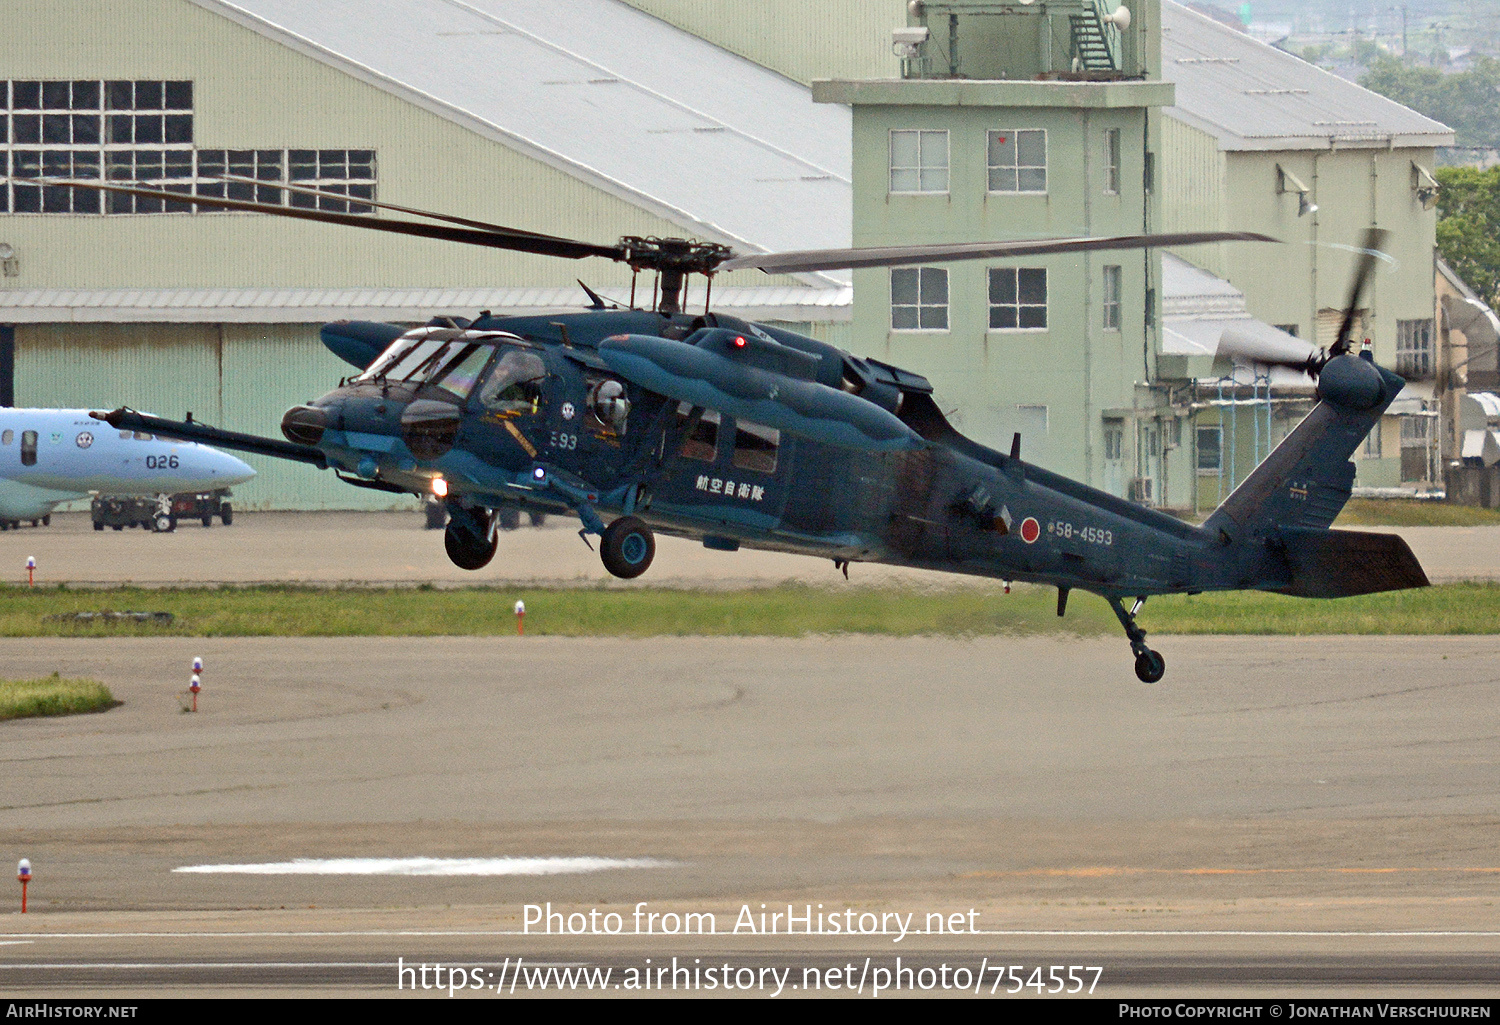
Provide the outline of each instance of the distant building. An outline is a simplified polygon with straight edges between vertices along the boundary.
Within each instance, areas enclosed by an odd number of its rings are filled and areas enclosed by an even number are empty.
[[[794,77],[832,79],[817,95],[855,106],[855,240],[993,238],[1106,230],[1112,207],[1100,201],[1100,128],[1135,102],[1141,115],[1127,132],[1124,196],[1136,204],[1131,231],[1256,229],[1287,240],[1284,246],[1233,244],[1185,249],[1177,256],[1229,284],[1254,319],[1319,345],[1331,344],[1343,312],[1357,244],[1371,225],[1388,229],[1395,262],[1384,267],[1360,307],[1359,333],[1373,340],[1378,360],[1410,375],[1412,385],[1359,457],[1359,486],[1423,488],[1440,486],[1434,434],[1422,435],[1439,401],[1433,385],[1435,310],[1431,265],[1436,219],[1431,173],[1435,149],[1454,140],[1447,127],[1175,3],[1152,0],[996,0],[988,5],[923,3],[931,36],[914,60],[890,53],[890,27],[918,24],[905,3],[863,0],[764,0],[753,19],[735,14],[730,0],[631,0],[637,5]],[[1028,349],[975,330],[989,315],[982,269],[949,265],[951,329],[917,336],[877,326],[890,315],[890,279],[857,273],[853,338],[860,347],[901,360],[945,386],[967,431],[1002,448],[1016,427],[1048,425],[1043,462],[1107,488],[1179,509],[1195,508],[1234,487],[1307,407],[1306,390],[1266,396],[1265,382],[1233,385],[1228,366],[1161,349],[1162,284],[1152,257],[1123,279],[1122,310],[1141,310],[1140,323],[1123,322],[1118,355],[1102,356],[1102,256],[1087,263],[1048,262],[1049,288],[1048,333]],[[959,184],[983,156],[981,134],[1033,122],[1048,132],[1047,196],[994,196],[981,184]],[[884,179],[893,150],[886,132],[948,131],[954,191],[943,201],[898,195]],[[1129,8],[1136,65],[1062,84],[1087,45],[1071,26],[1118,10]],[[1261,414],[1225,426],[1220,465],[1196,450],[1202,421],[1257,403]],[[1048,108],[1042,96],[1139,96],[1171,86],[1159,112],[1150,101],[1068,100]],[[1422,480],[1405,479],[1418,462],[1401,452],[1421,444],[1429,454]],[[1220,387],[1240,405],[1201,406],[1204,388],[1219,402]],[[958,17],[958,48],[950,55],[948,17]],[[1269,401],[1274,410],[1268,434],[1255,435]],[[1118,437],[1122,473],[1105,465]],[[1105,114],[1095,102],[1127,105]],[[1173,459],[1196,468],[1171,473]]]

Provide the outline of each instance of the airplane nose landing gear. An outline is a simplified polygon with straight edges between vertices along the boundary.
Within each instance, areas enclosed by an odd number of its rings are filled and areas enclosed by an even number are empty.
[[[1132,652],[1136,655],[1135,668],[1136,674],[1143,683],[1154,683],[1163,678],[1165,670],[1165,660],[1160,653],[1147,647],[1145,642],[1146,632],[1136,624],[1135,618],[1145,603],[1145,597],[1138,597],[1130,611],[1126,612],[1120,599],[1108,596],[1107,600],[1124,628],[1131,645]]]

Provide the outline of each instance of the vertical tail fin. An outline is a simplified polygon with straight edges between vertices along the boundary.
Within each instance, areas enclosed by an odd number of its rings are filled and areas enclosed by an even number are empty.
[[[1319,385],[1320,400],[1313,410],[1239,486],[1205,522],[1204,529],[1234,539],[1275,527],[1327,529],[1350,498],[1355,469],[1349,459],[1405,384],[1396,374],[1350,354],[1331,358],[1322,369]]]

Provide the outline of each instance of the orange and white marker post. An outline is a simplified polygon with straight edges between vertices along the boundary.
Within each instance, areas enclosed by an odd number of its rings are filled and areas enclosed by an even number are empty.
[[[516,617],[518,635],[524,635],[524,626],[525,606],[524,601],[519,600],[515,603],[514,610]]]
[[[21,913],[27,913],[27,888],[32,876],[31,864],[28,859],[22,858],[18,864],[18,881],[20,882],[22,898],[21,903]]]
[[[28,586],[34,587],[34,573],[36,566],[36,561],[34,556],[28,556],[26,562],[26,566],[28,574]]]
[[[200,677],[196,673],[192,676],[189,690],[192,695],[192,712],[197,713],[197,700],[201,687]]]

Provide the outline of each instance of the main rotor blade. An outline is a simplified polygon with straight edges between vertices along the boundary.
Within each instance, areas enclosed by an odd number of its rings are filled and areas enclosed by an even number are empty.
[[[329,212],[173,192],[167,190],[92,181],[52,179],[9,179],[27,184],[63,186],[132,195],[178,203],[189,203],[221,209],[261,213],[277,216],[457,242],[494,248],[573,259],[599,255],[614,260],[623,260],[624,250],[617,246],[602,246],[564,238],[510,229],[476,230]],[[259,183],[271,187],[285,187],[269,183]]]
[[[753,267],[771,273],[789,273],[884,266],[894,266],[1060,253],[1168,247],[1226,241],[1280,241],[1265,235],[1251,232],[1202,232],[1086,238],[1029,240],[799,251],[781,253],[738,256],[721,263],[717,269],[725,271]]]
[[[282,189],[287,191],[311,196],[401,212],[493,232],[540,238],[552,237],[540,234],[475,220],[437,213],[409,207],[327,191],[309,186],[277,181],[268,181],[236,175],[204,175],[214,180]]]
[[[1350,348],[1350,335],[1364,288],[1374,269],[1376,261],[1382,253],[1388,233],[1384,229],[1370,228],[1366,234],[1361,257],[1356,267],[1350,293],[1336,340],[1330,348],[1330,355],[1340,355]]]

